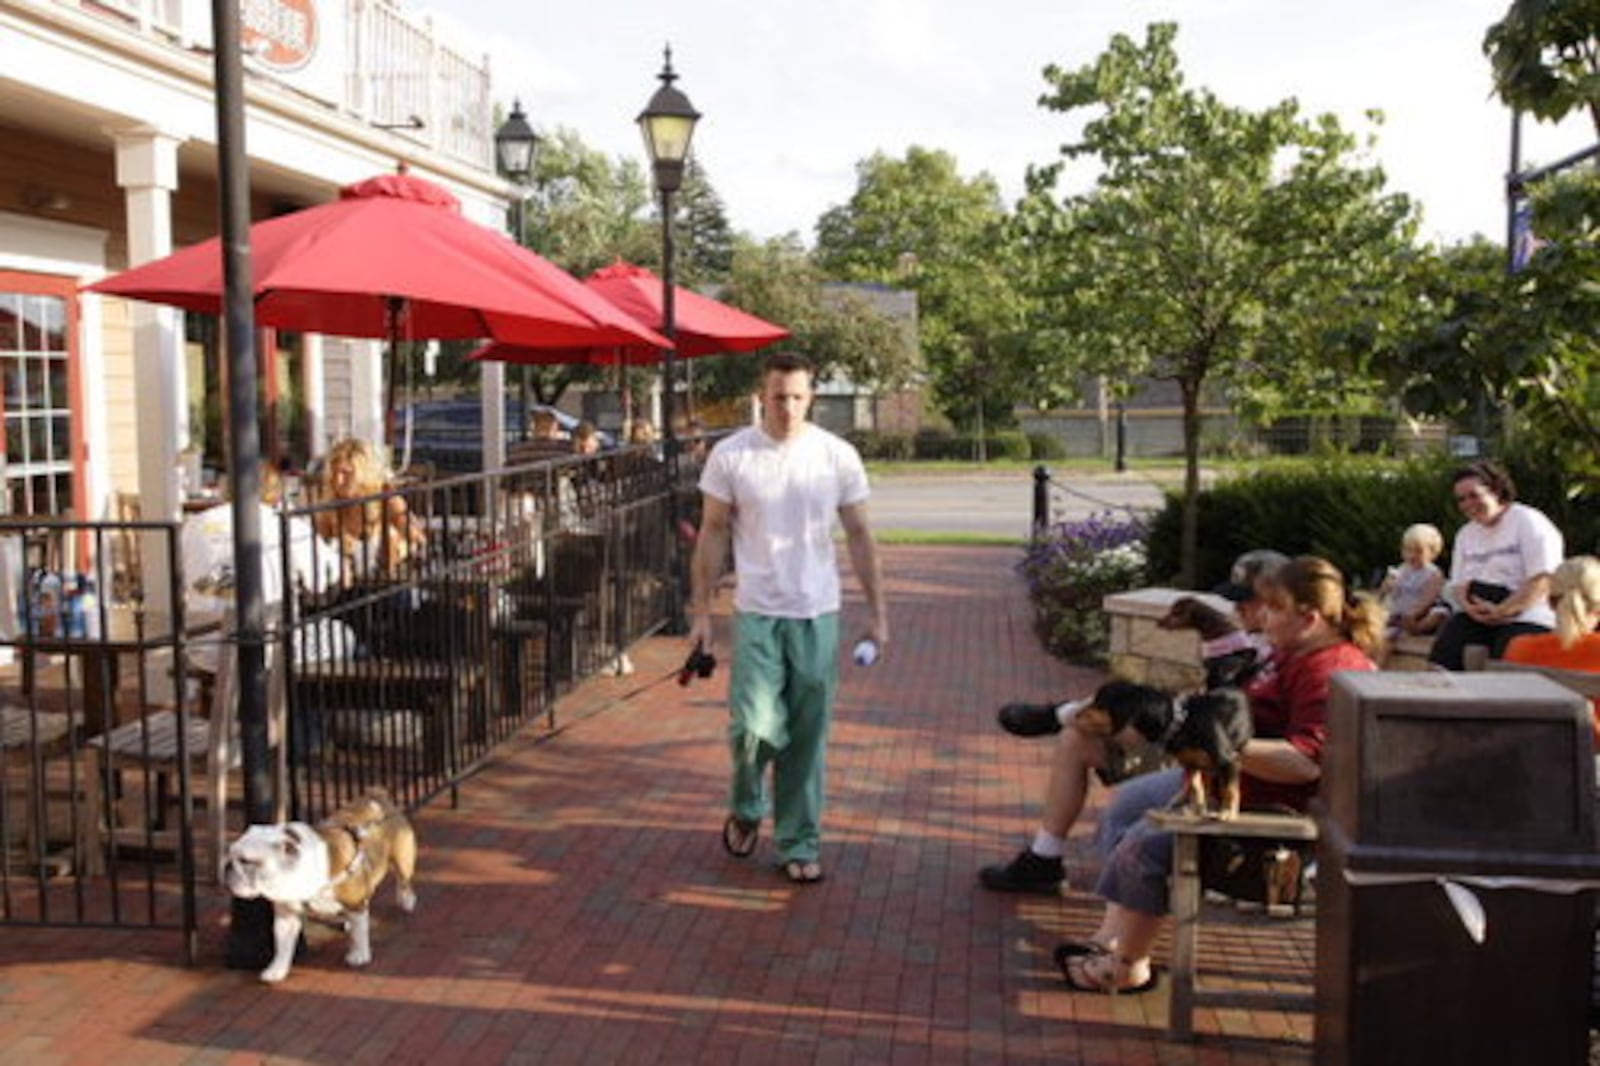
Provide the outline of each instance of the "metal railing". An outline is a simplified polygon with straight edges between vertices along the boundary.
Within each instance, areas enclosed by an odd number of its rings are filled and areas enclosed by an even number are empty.
[[[477,167],[489,167],[493,163],[491,80],[487,57],[467,53],[442,37],[428,17],[414,15],[388,0],[346,0],[327,16],[341,22],[343,50],[331,61],[337,65],[331,76],[310,81],[304,72],[275,73],[258,65],[250,67],[251,77],[281,81],[296,90],[298,98],[320,100],[342,114],[390,128],[397,135]],[[110,0],[88,5],[60,0],[61,6],[172,47],[174,55],[187,58],[193,48],[210,48],[211,30],[209,6],[175,0]],[[414,116],[422,121],[415,129],[404,125]]]
[[[278,514],[271,585],[292,591],[270,611],[269,706],[278,807],[292,818],[314,822],[368,788],[384,787],[409,809],[449,792],[498,745],[541,716],[553,728],[557,698],[596,672],[620,667],[631,644],[667,624],[677,554],[688,547],[668,519],[675,490],[682,514],[690,514],[696,470],[686,455],[676,476],[645,447],[411,484],[371,497],[320,503]],[[135,926],[179,930],[192,960],[197,941],[196,892],[216,875],[218,837],[242,829],[229,616],[206,629],[185,606],[180,526],[165,523],[0,519],[0,651],[6,732],[0,775],[0,925]],[[97,602],[90,613],[67,586],[81,569],[101,589],[111,588],[117,542],[131,538],[170,563],[172,618],[157,618],[140,603]],[[396,514],[404,501],[404,516],[355,542],[307,535],[345,513]]]

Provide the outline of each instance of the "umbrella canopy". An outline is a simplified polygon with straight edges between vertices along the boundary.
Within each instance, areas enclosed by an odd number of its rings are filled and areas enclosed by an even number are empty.
[[[753,351],[791,336],[788,330],[739,309],[676,285],[674,289],[676,352],[681,357]],[[584,285],[633,318],[657,330],[663,329],[662,279],[645,268],[620,260],[591,274]],[[614,364],[620,361],[635,365],[655,364],[659,359],[657,348],[644,344],[575,347],[568,350],[546,345],[536,349],[510,342],[495,341],[478,349],[469,358],[523,364]]]
[[[463,218],[453,193],[406,173],[373,178],[342,189],[339,200],[252,225],[250,234],[256,322],[261,326],[345,336],[429,339],[489,338],[536,347],[634,344],[665,346],[668,342],[562,270],[501,234]],[[213,238],[88,286],[90,291],[176,306],[191,311],[220,314],[225,296],[221,239]]]

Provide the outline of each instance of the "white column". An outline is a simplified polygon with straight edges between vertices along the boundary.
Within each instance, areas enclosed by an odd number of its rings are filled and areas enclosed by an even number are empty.
[[[508,427],[506,421],[505,364],[498,361],[481,361],[480,392],[482,404],[483,444],[482,466],[485,471],[499,470],[505,466],[506,443]],[[523,427],[515,427],[520,436]]]
[[[305,419],[305,429],[310,456],[314,458],[324,454],[330,444],[326,408],[324,345],[322,334],[303,334],[301,387]]]
[[[182,510],[178,478],[178,455],[190,442],[181,320],[176,310],[135,300],[129,303],[136,379],[140,382],[137,425],[141,514],[146,520],[177,520]],[[181,140],[152,127],[141,126],[115,132],[117,184],[124,190],[129,263],[132,267],[171,253],[171,197],[177,186],[177,150]],[[165,614],[171,606],[168,594],[171,578],[164,553],[152,542],[142,554],[144,565],[143,586],[147,607]]]

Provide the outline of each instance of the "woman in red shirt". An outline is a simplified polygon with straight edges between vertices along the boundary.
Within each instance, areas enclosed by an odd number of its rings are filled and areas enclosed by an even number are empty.
[[[1266,605],[1265,634],[1274,646],[1271,671],[1248,688],[1256,735],[1241,752],[1243,799],[1246,806],[1280,804],[1303,811],[1320,779],[1331,675],[1340,670],[1375,670],[1372,655],[1382,648],[1387,613],[1374,598],[1350,596],[1339,570],[1324,559],[1303,555],[1262,580],[1261,593]],[[1080,992],[1144,992],[1155,985],[1150,953],[1168,906],[1172,848],[1171,835],[1154,829],[1146,820],[1125,809],[1107,813],[1122,830],[1109,844],[1109,858],[1095,890],[1107,901],[1100,928],[1089,941],[1062,944],[1055,957],[1070,988]],[[1145,809],[1160,805],[1176,794],[1182,772],[1168,770],[1139,779]]]

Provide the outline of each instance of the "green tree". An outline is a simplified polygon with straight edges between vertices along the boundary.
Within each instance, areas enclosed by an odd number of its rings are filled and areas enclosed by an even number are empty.
[[[1094,108],[1077,141],[1061,148],[1064,159],[1097,159],[1102,170],[1094,189],[1055,201],[1063,160],[1032,170],[1019,226],[1032,256],[1034,280],[1041,303],[1040,336],[1052,343],[1031,348],[1059,352],[1058,375],[1101,373],[1120,381],[1140,374],[1177,383],[1182,397],[1185,469],[1181,581],[1195,576],[1202,390],[1214,380],[1237,395],[1340,385],[1328,353],[1315,344],[1363,311],[1362,294],[1383,290],[1410,238],[1411,206],[1402,196],[1384,196],[1382,171],[1359,164],[1356,141],[1331,114],[1304,120],[1292,99],[1258,113],[1227,106],[1208,91],[1186,88],[1175,49],[1176,25],[1149,25],[1142,45],[1119,33],[1095,62],[1075,70],[1047,66],[1044,108],[1065,114]]]
[[[817,223],[817,262],[835,279],[908,287],[917,293],[920,343],[938,407],[960,425],[980,424],[983,415],[1008,421],[1015,399],[1016,373],[1007,362],[1026,323],[1026,306],[1013,280],[1018,270],[1010,246],[1006,215],[995,181],[986,174],[963,179],[953,155],[914,146],[899,160],[878,153],[857,165],[857,189],[846,204],[830,208]]]
[[[910,382],[918,368],[915,340],[905,325],[880,313],[861,297],[827,290],[825,275],[792,235],[758,244],[745,240],[736,242],[729,280],[717,298],[788,329],[792,335],[782,346],[804,353],[817,364],[819,379],[841,376],[878,388],[895,388]],[[696,391],[722,399],[748,395],[756,390],[761,353],[709,357],[694,361]]]
[[[675,263],[680,283],[696,288],[725,281],[732,269],[734,254],[734,237],[723,202],[700,163],[691,153],[686,168],[683,185],[677,197],[677,221],[676,225],[677,255]]]
[[[1488,27],[1483,47],[1491,62],[1497,95],[1508,105],[1548,121],[1558,121],[1577,108],[1587,109],[1596,132],[1600,135],[1600,0],[1513,0],[1502,20]]]

